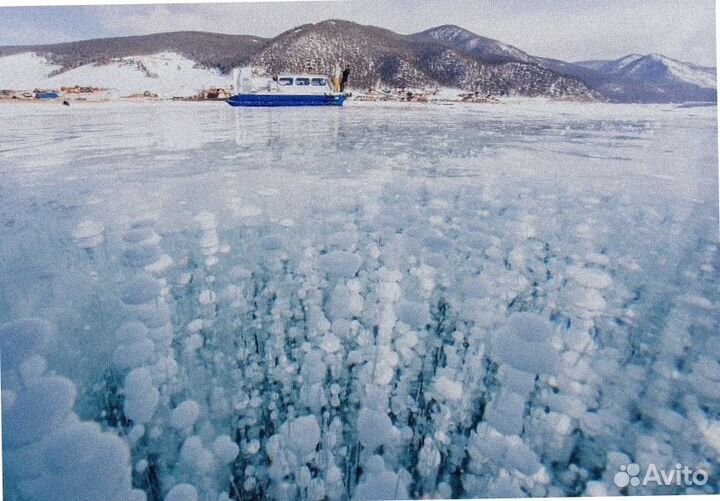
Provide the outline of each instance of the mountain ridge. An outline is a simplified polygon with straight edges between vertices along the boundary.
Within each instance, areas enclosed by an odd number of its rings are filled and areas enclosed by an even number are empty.
[[[423,40],[432,39],[446,42],[457,47],[463,48],[468,52],[473,53],[482,59],[488,62],[530,62],[531,56],[518,48],[490,38],[479,35],[459,26],[451,24],[446,24],[408,35],[414,39]]]
[[[266,43],[268,39],[249,35],[236,35],[199,31],[177,31],[152,34],[102,38],[52,44],[12,46],[0,46],[0,57],[26,52],[34,52],[47,57],[49,62],[61,65],[65,69],[71,69],[86,64],[101,64],[110,59],[132,56],[148,55],[172,51],[191,59],[207,67],[216,67],[227,73],[235,66],[246,63],[248,59],[247,54],[252,53],[257,47]]]
[[[274,38],[251,59],[251,64],[273,71],[302,71],[310,66],[316,71],[331,74],[339,62],[350,64],[352,71],[352,82],[355,87],[367,88],[388,85],[396,87],[447,86],[493,95],[514,95],[588,99],[601,99],[600,95],[577,80],[559,75],[541,68],[517,62],[498,63],[485,61],[465,50],[454,48],[441,41],[419,40],[411,36],[399,34],[386,29],[339,20],[329,20],[319,23],[303,25],[283,33]]]
[[[303,71],[309,67],[329,74],[340,64],[350,64],[352,68],[351,85],[356,88],[374,87],[379,84],[399,87],[446,86],[493,95],[516,95],[633,102],[671,102],[685,100],[715,100],[715,78],[708,75],[709,69],[658,55],[631,54],[615,60],[582,61],[574,63],[531,55],[514,46],[476,34],[459,26],[446,24],[408,35],[400,34],[384,28],[337,19],[330,19],[316,23],[309,23],[287,30],[272,38],[193,31],[181,31],[122,37],[104,38],[54,44],[14,46],[0,46],[0,57],[26,52],[37,53],[59,67],[53,71],[60,73],[86,65],[105,65],[124,57],[173,52],[193,61],[202,68],[215,69],[227,75],[234,67],[250,65],[263,67],[269,71]],[[644,66],[632,66],[642,60]],[[635,68],[635,73],[628,71],[628,67]]]
[[[530,64],[534,64],[559,74],[577,79],[597,91],[609,101],[622,102],[649,102],[717,101],[715,69],[683,62],[657,54],[630,54],[614,60],[606,60],[575,63],[530,55],[512,46],[473,33],[453,25],[444,25],[420,33],[466,49],[473,49],[477,52],[479,46],[489,57],[500,58],[512,58]],[[643,71],[632,71],[640,64],[650,68]]]

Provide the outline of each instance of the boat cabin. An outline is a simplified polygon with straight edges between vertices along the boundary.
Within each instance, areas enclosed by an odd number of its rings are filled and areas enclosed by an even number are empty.
[[[327,76],[315,74],[280,74],[272,77],[262,76],[264,77],[253,76],[246,71],[242,71],[238,76],[237,83],[237,88],[242,94],[253,93],[276,93],[299,95],[322,95],[333,92],[331,81]]]
[[[227,99],[228,104],[234,106],[342,106],[346,96],[342,93],[334,92],[330,79],[324,75],[310,74],[280,74],[272,77],[264,76],[254,76],[250,68],[244,68],[238,72],[235,80],[236,84],[237,94]]]
[[[333,92],[329,79],[322,75],[310,75],[300,74],[296,75],[286,74],[281,74],[275,78],[268,80],[266,89],[260,89],[272,92],[278,92],[286,94],[299,94],[303,95],[310,94],[323,94]]]
[[[329,81],[325,76],[311,75],[301,75],[297,76],[285,75],[277,77],[277,85],[280,87],[287,87],[291,86],[300,87],[320,87],[329,89]]]

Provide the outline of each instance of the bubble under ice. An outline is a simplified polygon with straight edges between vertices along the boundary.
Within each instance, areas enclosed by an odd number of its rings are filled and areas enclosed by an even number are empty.
[[[0,341],[2,368],[4,486],[7,499],[285,500],[717,493],[720,449],[720,317],[716,108],[521,102],[493,106],[413,107],[356,106],[338,110],[242,110],[199,104],[104,105],[63,108],[36,105],[0,107],[3,164],[0,209]],[[617,486],[613,480],[624,464],[672,466],[679,462],[711,472],[706,486]]]

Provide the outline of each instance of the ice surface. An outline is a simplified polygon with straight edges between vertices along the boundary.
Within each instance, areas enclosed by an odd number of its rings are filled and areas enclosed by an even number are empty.
[[[3,433],[4,441],[11,447],[23,445],[30,443],[39,435],[47,434],[62,423],[70,413],[76,396],[75,386],[66,378],[55,376],[34,379],[27,384],[25,389],[15,400],[12,406],[4,412]]]
[[[149,421],[158,406],[159,398],[158,390],[154,387],[151,375],[148,369],[143,367],[133,369],[126,377],[124,386],[125,390],[124,412],[126,416],[133,421],[139,424],[143,424]]]
[[[556,354],[551,344],[551,323],[536,313],[521,312],[512,314],[508,319],[507,328],[498,330],[493,341],[494,351],[499,360],[518,370],[534,374],[554,374],[557,363]]]
[[[75,385],[66,377],[55,375],[45,376],[47,361],[36,352],[41,349],[53,330],[46,321],[30,318],[0,325],[0,339],[9,336],[26,341],[23,352],[16,350],[6,350],[22,361],[18,370],[12,365],[3,366],[3,439],[4,455],[3,474],[12,487],[12,495],[29,500],[65,500],[122,499],[131,496],[129,463],[130,453],[127,443],[112,432],[104,432],[98,423],[79,420],[73,409],[77,393]],[[23,381],[18,381],[17,372]]]
[[[221,435],[214,440],[213,445],[213,451],[220,461],[224,463],[229,463],[235,459],[239,452],[239,446],[227,435]]]
[[[358,500],[379,500],[406,499],[409,495],[405,484],[398,474],[394,472],[386,470],[384,462],[381,456],[373,456],[368,460],[367,471],[363,476],[357,488],[353,499]]]
[[[284,423],[280,428],[280,434],[283,435],[288,448],[300,458],[303,458],[314,451],[320,439],[320,428],[316,417],[311,415],[297,418],[291,421]]]
[[[635,461],[717,466],[720,423],[720,320],[716,109],[518,101],[488,106],[350,106],[329,110],[235,110],[223,104],[197,103],[0,106],[3,166],[0,210],[0,354],[2,361],[4,483],[7,499],[329,499],[413,498],[662,493],[649,487],[618,489],[612,480],[620,465]],[[718,492],[717,477],[698,491]],[[673,495],[690,492],[682,486],[672,486]]]
[[[193,425],[199,416],[200,410],[199,405],[194,400],[186,400],[178,405],[171,413],[170,423],[174,428],[181,429],[187,428]]]
[[[127,285],[121,294],[121,298],[124,303],[131,305],[138,305],[148,303],[155,299],[161,291],[161,285],[159,281],[149,276],[139,276]]]
[[[148,329],[144,323],[139,321],[130,321],[123,324],[115,333],[116,338],[119,343],[139,341],[144,339],[148,334]]]
[[[362,261],[360,257],[347,251],[333,251],[321,257],[322,264],[326,272],[332,277],[338,277],[351,278],[357,273]]]
[[[127,344],[120,344],[115,350],[113,354],[113,363],[119,368],[133,368],[141,366],[151,358],[154,349],[154,345],[152,341],[148,339],[141,339]]]
[[[24,359],[40,350],[49,340],[52,335],[53,330],[51,325],[46,321],[34,318],[29,318],[11,321],[0,326],[0,353],[2,356],[2,370],[4,371],[16,368]]]
[[[437,399],[440,400],[446,399],[451,400],[460,400],[462,397],[463,388],[461,383],[452,380],[445,376],[440,376],[434,382]]]
[[[104,239],[103,233],[104,231],[104,225],[100,222],[89,220],[84,220],[78,224],[72,233],[72,236],[75,240],[77,245],[81,248],[87,249],[96,247],[102,243]]]
[[[359,413],[357,422],[359,438],[360,443],[371,451],[384,444],[391,444],[397,436],[397,431],[386,412],[370,409],[362,409]]]
[[[197,492],[194,486],[187,484],[178,484],[171,489],[165,497],[163,501],[197,501],[198,497]]]

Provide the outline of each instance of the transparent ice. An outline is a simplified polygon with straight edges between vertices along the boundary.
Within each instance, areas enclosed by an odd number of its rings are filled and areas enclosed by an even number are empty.
[[[342,109],[244,110],[208,103],[106,104],[64,107],[34,105],[0,106],[0,329],[5,498],[16,500],[255,500],[297,500],[717,493],[720,476],[720,277],[716,108],[557,103],[519,101],[487,106],[348,106]],[[612,477],[630,462],[672,468],[677,462],[710,472],[706,486],[616,487]]]

